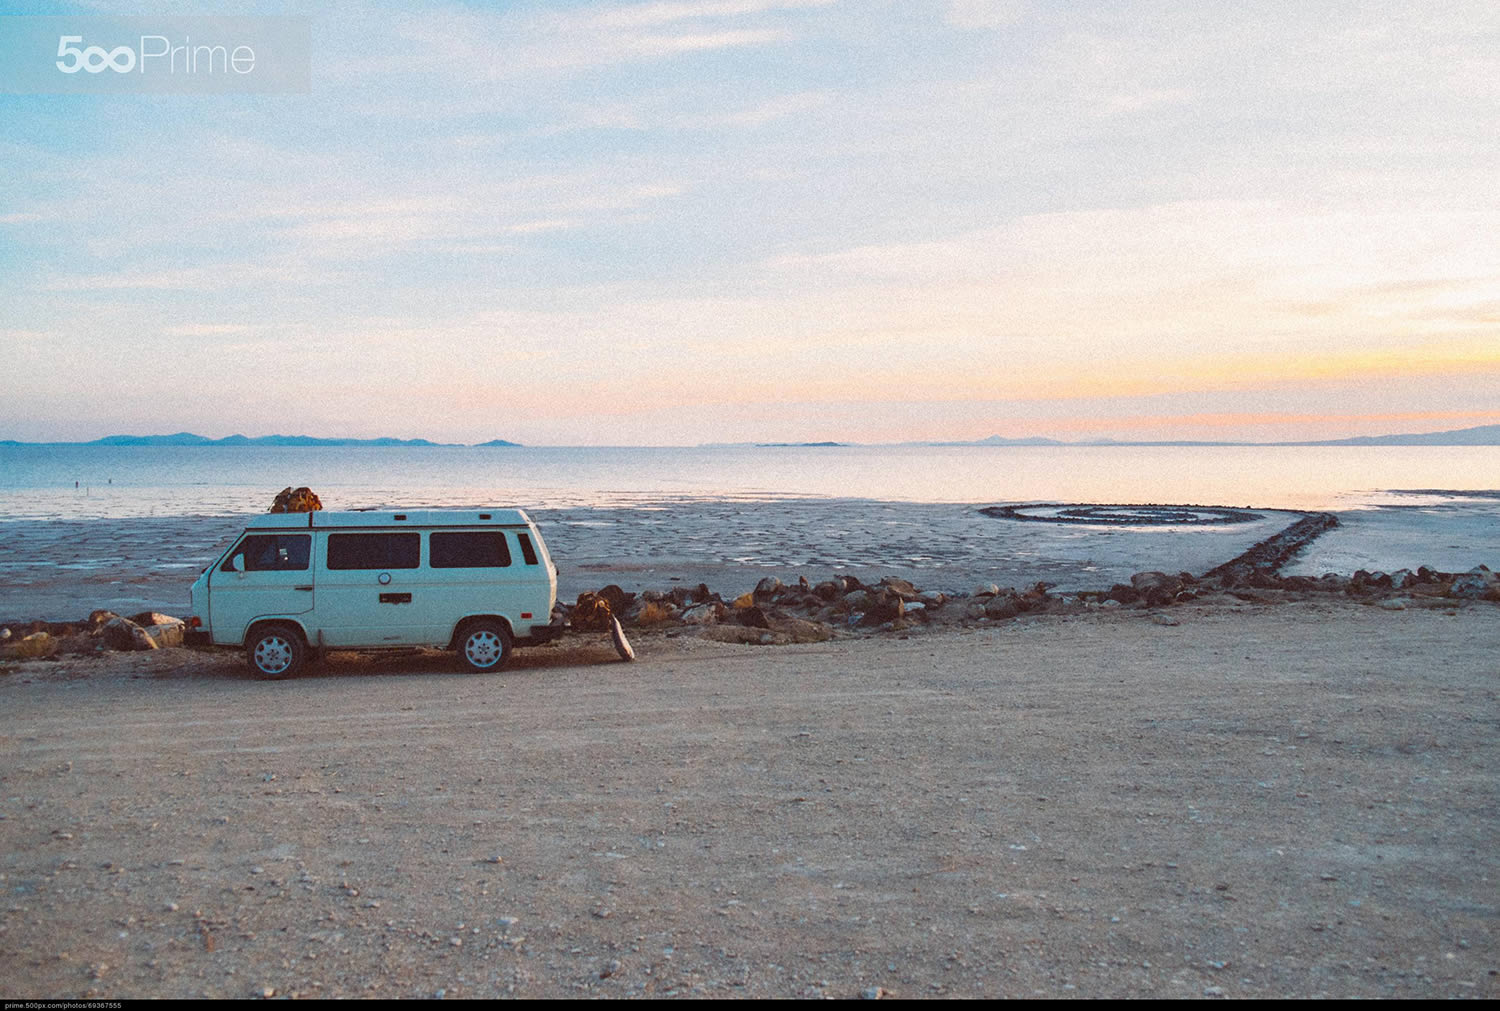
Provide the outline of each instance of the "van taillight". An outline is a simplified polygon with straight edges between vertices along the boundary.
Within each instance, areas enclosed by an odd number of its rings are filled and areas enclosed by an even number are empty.
[[[202,625],[201,619],[195,615],[189,617],[186,623],[187,627],[194,628],[200,628]]]

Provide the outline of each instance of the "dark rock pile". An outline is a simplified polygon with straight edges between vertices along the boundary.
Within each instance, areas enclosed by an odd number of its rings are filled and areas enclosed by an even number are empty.
[[[32,659],[64,654],[83,654],[109,650],[133,651],[181,646],[184,641],[185,624],[181,619],[154,612],[145,612],[126,618],[105,610],[95,610],[86,621],[64,623],[37,621],[18,623],[0,629],[0,659]]]
[[[1012,619],[1025,614],[1066,614],[1098,609],[1151,609],[1226,599],[1271,603],[1335,594],[1393,610],[1411,606],[1452,606],[1461,601],[1500,601],[1500,576],[1483,566],[1462,574],[1440,572],[1427,567],[1388,574],[1360,571],[1351,576],[1283,577],[1270,566],[1222,566],[1199,578],[1189,573],[1140,572],[1106,590],[1054,593],[1052,584],[1039,583],[1022,590],[985,584],[968,593],[924,592],[905,579],[887,577],[870,586],[851,576],[839,576],[814,584],[803,578],[790,585],[770,576],[737,598],[726,599],[704,585],[629,593],[614,584],[580,598],[586,610],[560,603],[555,615],[582,630],[600,627],[589,615],[597,600],[608,600],[611,613],[630,628],[698,629],[703,636],[724,641],[766,644],[823,641],[836,636]]]

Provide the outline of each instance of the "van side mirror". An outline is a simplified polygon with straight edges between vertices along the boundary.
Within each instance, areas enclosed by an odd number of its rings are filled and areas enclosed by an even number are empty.
[[[245,571],[244,555],[241,553],[233,556],[230,560],[230,569],[242,575]]]

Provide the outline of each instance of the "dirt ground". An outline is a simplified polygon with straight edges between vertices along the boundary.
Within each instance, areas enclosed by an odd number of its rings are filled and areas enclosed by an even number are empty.
[[[636,665],[618,664],[601,636],[517,654],[509,671],[476,677],[442,654],[334,658],[289,683],[251,680],[239,656],[177,650],[8,665],[0,679],[0,990],[6,997],[489,996],[825,996],[1500,997],[1500,606],[1385,611],[1336,601],[1025,619],[971,629],[785,647],[736,646],[678,635],[640,637]]]

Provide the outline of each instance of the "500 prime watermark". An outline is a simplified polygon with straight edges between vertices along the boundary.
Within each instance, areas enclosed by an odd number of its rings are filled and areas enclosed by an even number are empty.
[[[82,71],[96,75],[107,69],[120,73],[138,72],[144,75],[154,66],[156,72],[169,74],[224,73],[249,74],[254,72],[256,59],[254,49],[248,45],[236,45],[232,51],[225,45],[192,45],[190,38],[184,38],[182,45],[174,46],[165,35],[140,36],[138,49],[125,44],[108,50],[104,46],[92,45],[83,48],[84,37],[80,35],[59,36],[56,66],[61,73],[72,74]]]
[[[247,93],[308,92],[310,80],[310,19],[303,17],[16,17],[0,17],[0,93],[63,94],[198,93]]]

